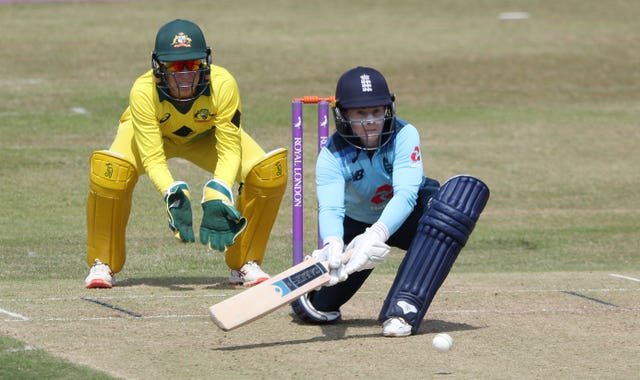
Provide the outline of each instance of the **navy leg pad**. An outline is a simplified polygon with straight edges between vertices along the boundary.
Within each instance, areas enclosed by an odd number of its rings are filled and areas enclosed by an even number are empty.
[[[416,333],[425,314],[437,291],[447,276],[460,251],[466,243],[477,221],[489,198],[489,189],[483,182],[472,176],[461,175],[449,179],[431,199],[429,206],[421,218],[416,234],[399,268],[396,276],[379,316],[379,321],[382,322],[391,317],[402,317],[413,327],[411,332]]]

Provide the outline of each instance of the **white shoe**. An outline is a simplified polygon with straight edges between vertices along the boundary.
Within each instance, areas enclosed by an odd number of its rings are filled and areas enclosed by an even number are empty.
[[[412,326],[406,322],[403,318],[399,317],[393,317],[386,320],[383,324],[383,336],[388,337],[402,337],[411,335]]]
[[[91,267],[89,275],[86,277],[85,282],[86,288],[112,288],[115,282],[113,273],[108,265],[103,263],[100,260],[96,259],[92,267]]]
[[[250,261],[245,264],[238,270],[232,270],[231,275],[229,280],[230,284],[236,285],[240,285],[248,287],[256,285],[270,278],[268,274],[263,271],[257,263],[253,261]]]

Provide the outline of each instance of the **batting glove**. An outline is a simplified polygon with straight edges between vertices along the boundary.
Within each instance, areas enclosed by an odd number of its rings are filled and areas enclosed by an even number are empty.
[[[203,217],[200,229],[200,241],[211,249],[224,252],[228,246],[232,245],[239,234],[243,231],[246,226],[246,218],[242,217],[240,213],[233,205],[233,200],[231,191],[225,184],[218,180],[213,179],[206,183],[203,192],[203,199],[202,203],[203,213]]]
[[[184,182],[178,181],[173,183],[165,193],[164,198],[168,219],[169,228],[173,231],[176,239],[182,242],[194,242],[195,238],[192,225],[192,215],[189,186]]]
[[[353,250],[351,257],[345,267],[347,274],[351,274],[363,270],[371,269],[385,261],[387,256],[390,251],[390,247],[385,243],[389,236],[388,228],[381,222],[376,222],[363,233],[355,237],[347,246],[347,250]]]
[[[312,257],[316,258],[319,261],[327,261],[331,278],[327,286],[332,286],[347,279],[348,275],[345,268],[344,264],[342,263],[342,259],[344,244],[341,238],[335,236],[331,236],[324,239],[324,248],[316,250],[312,253]]]

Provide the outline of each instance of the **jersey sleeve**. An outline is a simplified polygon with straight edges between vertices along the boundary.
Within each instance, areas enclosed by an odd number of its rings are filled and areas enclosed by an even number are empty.
[[[414,126],[407,125],[398,132],[395,143],[395,159],[393,163],[393,196],[382,212],[379,221],[386,225],[390,234],[395,233],[413,210],[415,206],[418,192],[424,173],[420,147],[420,137]]]
[[[316,189],[319,209],[318,218],[320,236],[323,240],[329,236],[334,236],[343,237],[343,223],[345,212],[344,200],[345,182],[342,169],[339,162],[330,152],[327,148],[323,148],[318,157],[316,164]]]
[[[215,178],[221,180],[231,188],[235,182],[241,163],[241,105],[239,91],[237,84],[235,80],[230,73],[224,71],[212,78],[212,83],[214,84],[213,93],[216,98],[217,108],[216,118],[214,122],[215,127],[216,147],[218,154],[217,165],[215,171]]]
[[[167,160],[165,154],[161,129],[155,113],[156,107],[153,87],[154,85],[151,80],[145,80],[143,76],[135,82],[130,93],[129,110],[134,130],[134,139],[137,146],[142,164],[153,185],[159,192],[164,193],[174,181],[167,164]]]

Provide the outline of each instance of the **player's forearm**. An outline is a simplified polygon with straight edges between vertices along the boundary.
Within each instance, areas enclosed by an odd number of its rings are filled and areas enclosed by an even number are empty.
[[[405,191],[401,191],[397,193],[394,192],[394,196],[385,207],[379,219],[378,220],[383,223],[388,228],[390,235],[396,232],[412,211],[416,203],[417,192],[415,196],[411,196],[411,192]]]
[[[159,193],[164,194],[174,181],[174,179],[166,164],[158,164],[147,167],[145,167],[146,172],[150,180]]]
[[[343,222],[345,214],[344,195],[344,183],[340,177],[329,180],[320,182],[316,188],[318,200],[318,218],[321,238],[323,239],[329,236],[334,236],[343,237]]]
[[[228,187],[232,187],[235,181],[241,167],[241,149],[240,130],[234,127],[229,128],[229,130],[222,130],[225,128],[216,128],[216,149],[218,153],[218,158],[214,176],[215,178],[224,182]]]
[[[321,239],[331,236],[337,236],[342,238],[344,233],[343,227],[344,215],[344,208],[337,206],[320,206],[318,217],[319,225],[319,231]]]

